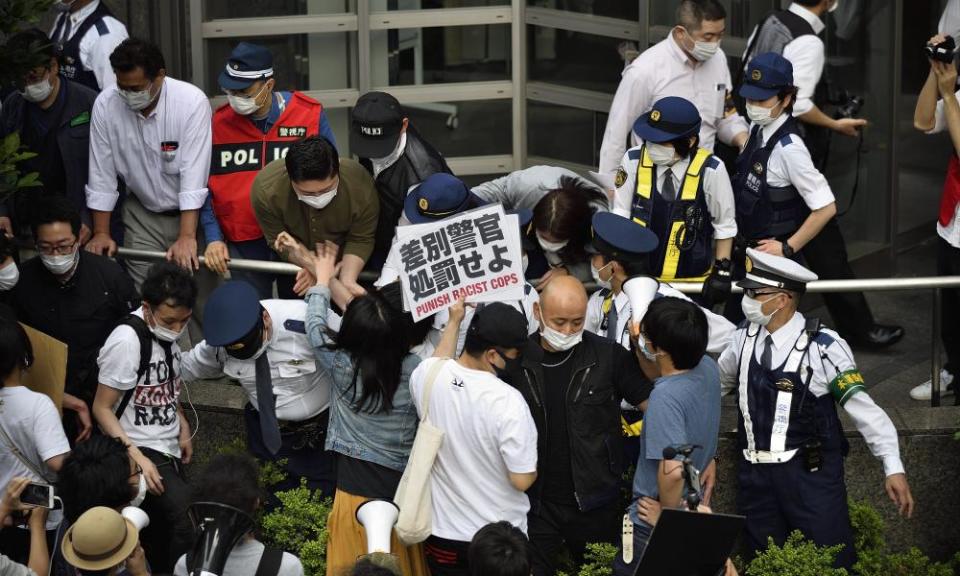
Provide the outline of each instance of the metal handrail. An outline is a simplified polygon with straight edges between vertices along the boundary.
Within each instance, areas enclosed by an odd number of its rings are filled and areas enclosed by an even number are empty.
[[[807,284],[807,292],[819,293],[916,290],[933,289],[933,307],[931,347],[931,367],[932,389],[931,405],[935,407],[940,406],[940,322],[941,290],[945,288],[960,288],[960,276],[940,276],[936,277],[882,278],[843,280],[819,280]],[[228,269],[254,272],[295,275],[301,268],[289,263],[239,259],[232,259],[227,263]],[[125,248],[119,248],[117,255],[122,258],[138,260],[163,260],[167,257],[164,252]],[[686,294],[699,294],[702,290],[703,282],[681,283],[670,284],[677,290]],[[365,271],[361,273],[360,281],[371,282],[377,279],[377,273]],[[591,282],[585,284],[589,292],[595,290],[597,286]],[[733,290],[736,294],[743,291],[734,285]],[[204,263],[204,256],[199,256],[200,262]]]

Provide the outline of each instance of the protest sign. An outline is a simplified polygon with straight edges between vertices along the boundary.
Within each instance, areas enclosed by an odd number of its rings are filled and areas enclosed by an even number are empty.
[[[400,261],[400,275],[405,307],[417,321],[449,307],[461,296],[468,302],[490,302],[522,299],[524,282],[519,226],[515,215],[505,215],[501,204],[492,204],[432,223],[397,227],[398,250]]]

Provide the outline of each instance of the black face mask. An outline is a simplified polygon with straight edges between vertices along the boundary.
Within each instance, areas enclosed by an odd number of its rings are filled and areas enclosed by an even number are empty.
[[[522,355],[518,355],[517,358],[509,358],[502,349],[495,349],[499,355],[505,362],[505,367],[502,369],[493,364],[497,377],[505,382],[510,383],[511,381],[511,375],[519,373],[523,359]]]
[[[234,358],[241,360],[249,359],[257,353],[263,344],[264,338],[264,329],[262,315],[260,319],[252,330],[240,340],[232,344],[225,347],[226,354]]]

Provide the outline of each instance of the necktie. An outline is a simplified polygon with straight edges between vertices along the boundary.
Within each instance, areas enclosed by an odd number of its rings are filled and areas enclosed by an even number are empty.
[[[665,168],[665,173],[662,188],[660,193],[663,198],[668,201],[672,201],[676,199],[676,189],[673,174],[671,168]]]
[[[761,356],[761,366],[768,370],[772,368],[772,350],[773,344],[772,335],[768,335],[764,341],[764,349]]]
[[[615,302],[611,302],[611,306],[607,316],[607,338],[615,342],[619,343],[618,318],[618,311]]]
[[[61,45],[65,44],[68,40],[72,22],[69,13],[65,12],[61,16],[53,35],[53,40]]]
[[[745,147],[741,155],[749,159],[754,152],[762,146],[762,132],[760,126],[754,126],[751,130],[747,145]]]
[[[264,351],[255,361],[255,373],[259,422],[264,445],[272,455],[276,455],[281,446],[281,437],[275,409],[275,398],[272,387],[272,379],[267,355]]]

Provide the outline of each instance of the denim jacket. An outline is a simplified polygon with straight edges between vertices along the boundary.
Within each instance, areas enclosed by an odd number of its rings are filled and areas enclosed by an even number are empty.
[[[391,411],[375,413],[353,411],[353,395],[349,391],[354,378],[354,364],[348,352],[327,348],[332,342],[327,333],[327,314],[330,303],[330,292],[328,288],[319,286],[308,289],[306,323],[307,335],[314,350],[318,365],[329,372],[332,384],[329,425],[325,448],[335,452],[383,466],[396,471],[403,471],[412,447],[418,424],[417,412],[410,393],[409,382],[411,374],[420,362],[420,357],[408,353],[402,364],[400,382],[393,399],[393,407]]]

